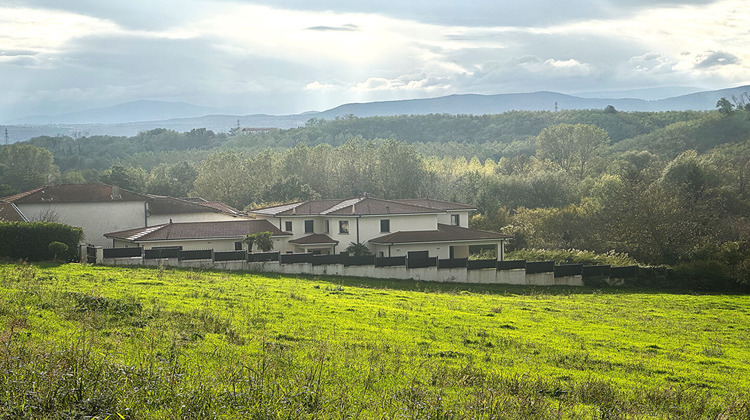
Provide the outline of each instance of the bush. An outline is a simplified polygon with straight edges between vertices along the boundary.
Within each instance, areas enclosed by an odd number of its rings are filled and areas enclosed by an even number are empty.
[[[638,265],[637,261],[625,253],[619,253],[612,251],[602,254],[598,254],[592,251],[573,249],[560,249],[556,250],[536,249],[528,248],[506,253],[505,259],[510,260],[545,261],[553,260],[557,264],[573,264],[596,265],[627,266]]]
[[[83,235],[82,229],[59,223],[43,222],[6,222],[0,224],[0,258],[7,258],[15,260],[39,261],[50,260],[56,257],[66,261],[72,261],[77,259],[78,245]],[[67,249],[56,254],[51,247],[53,241],[65,245]]]
[[[48,250],[55,256],[52,258],[56,260],[58,255],[63,255],[68,251],[69,247],[64,243],[57,241],[52,241],[48,246]]]

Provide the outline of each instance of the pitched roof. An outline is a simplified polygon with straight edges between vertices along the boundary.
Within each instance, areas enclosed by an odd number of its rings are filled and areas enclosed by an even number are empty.
[[[445,201],[426,198],[420,199],[399,199],[393,200],[400,202],[415,205],[431,208],[442,210],[476,210],[476,206]]]
[[[152,215],[187,214],[192,213],[223,213],[235,216],[243,214],[235,209],[225,204],[218,202],[196,201],[192,201],[166,196],[148,195],[151,199],[149,206],[149,210]]]
[[[327,235],[323,234],[311,234],[311,235],[288,241],[289,243],[301,245],[329,244],[338,244],[340,241],[334,240]]]
[[[266,220],[244,219],[246,220],[207,222],[170,223],[148,227],[132,229],[104,234],[105,237],[133,241],[151,241],[201,239],[223,239],[242,238],[247,235],[263,232],[271,232],[273,236],[287,236],[291,234],[283,232]]]
[[[144,202],[149,201],[149,197],[120,188],[102,183],[97,183],[93,184],[71,184],[53,185],[41,187],[8,197],[2,198],[3,201],[19,204],[48,203],[68,203],[91,202],[124,202],[137,201]]]
[[[205,201],[197,203],[203,206],[213,208],[219,210],[224,213],[235,215],[243,215],[244,213],[222,202],[216,201]]]
[[[12,203],[0,201],[0,222],[27,222],[28,220],[18,208]]]
[[[411,243],[453,242],[460,241],[497,240],[502,240],[512,238],[512,236],[502,234],[494,232],[472,229],[443,224],[437,224],[438,230],[414,231],[402,231],[393,233],[369,240],[369,242],[384,244]]]
[[[225,213],[239,215],[243,215],[245,213],[230,206],[222,202],[216,201],[208,201],[200,197],[179,197],[180,200],[186,201],[197,204],[205,206],[214,208],[220,210]]]
[[[445,210],[432,207],[427,207],[394,200],[389,200],[365,197],[343,200],[313,200],[295,203],[252,210],[250,212],[264,215],[281,216],[330,215],[353,216],[381,215],[392,214],[428,214],[441,213]]]

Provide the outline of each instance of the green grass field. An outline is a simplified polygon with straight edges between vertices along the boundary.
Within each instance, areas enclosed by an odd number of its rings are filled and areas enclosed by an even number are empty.
[[[162,419],[211,418],[296,419],[300,418],[513,419],[618,419],[750,419],[750,297],[741,295],[698,295],[639,291],[451,285],[402,281],[306,277],[69,265],[31,265],[3,264],[0,273],[0,418]]]

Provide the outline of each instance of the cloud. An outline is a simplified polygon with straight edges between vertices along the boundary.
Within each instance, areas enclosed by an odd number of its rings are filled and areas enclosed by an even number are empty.
[[[305,28],[308,30],[315,31],[345,31],[343,32],[352,31],[359,31],[358,26],[353,24],[347,24],[340,26],[317,26]]]
[[[736,55],[721,51],[710,51],[697,56],[698,61],[695,66],[697,69],[704,69],[717,66],[724,66],[738,64],[740,63],[740,59]]]

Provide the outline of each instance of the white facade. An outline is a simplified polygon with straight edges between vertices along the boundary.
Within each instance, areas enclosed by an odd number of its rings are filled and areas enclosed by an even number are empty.
[[[146,226],[146,211],[145,202],[127,201],[114,201],[112,202],[97,202],[49,203],[17,203],[17,206],[29,220],[51,220],[82,228],[84,233],[83,242],[97,246],[111,246],[113,242],[103,236],[105,233]]]

